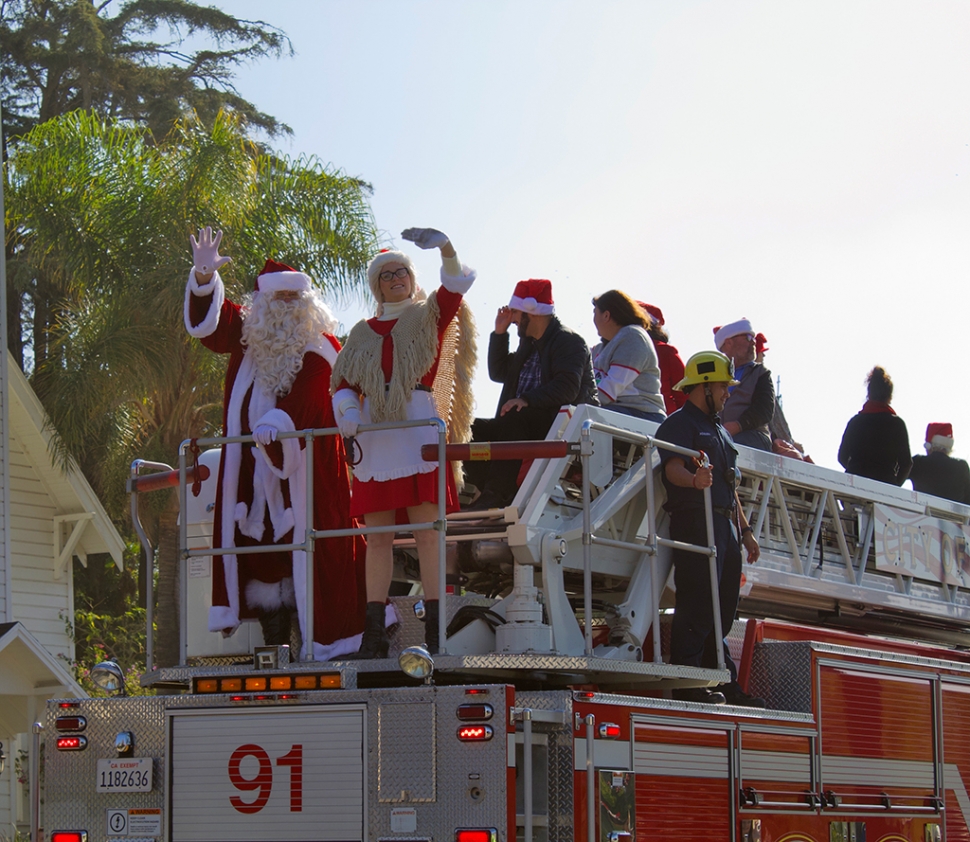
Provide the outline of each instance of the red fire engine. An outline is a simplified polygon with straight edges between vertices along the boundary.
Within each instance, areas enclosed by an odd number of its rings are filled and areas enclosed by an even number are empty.
[[[541,446],[513,504],[503,511],[439,517],[442,580],[448,563],[461,570],[465,587],[442,602],[442,653],[431,657],[415,644],[423,638],[417,594],[392,598],[400,621],[387,660],[318,662],[290,658],[288,647],[261,647],[257,627],[227,641],[203,631],[208,566],[219,553],[206,543],[209,482],[197,497],[183,485],[183,630],[180,665],[151,670],[143,680],[157,695],[52,701],[44,724],[45,766],[44,834],[53,842],[100,842],[137,839],[176,842],[304,842],[356,840],[455,840],[459,842],[680,839],[803,842],[970,840],[970,568],[968,507],[742,447],[740,497],[763,550],[758,565],[745,565],[741,614],[728,635],[742,687],[768,701],[765,710],[672,700],[671,689],[723,683],[728,672],[675,666],[663,661],[671,605],[670,558],[653,424],[589,406],[567,413]],[[399,580],[413,579],[408,532],[396,541]]]

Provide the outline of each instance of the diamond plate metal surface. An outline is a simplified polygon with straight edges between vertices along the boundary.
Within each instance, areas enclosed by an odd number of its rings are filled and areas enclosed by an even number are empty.
[[[377,711],[378,719],[377,767],[378,771],[378,801],[385,803],[410,803],[434,801],[436,796],[435,757],[437,742],[435,709],[432,701],[402,701],[380,704]],[[401,739],[406,734],[408,739]]]
[[[766,699],[769,709],[811,713],[812,693],[812,643],[800,641],[764,641],[756,646],[753,654],[748,692]]]
[[[572,842],[575,836],[573,825],[574,776],[573,771],[573,739],[571,730],[572,714],[572,692],[517,692],[516,697],[516,707],[537,710],[562,710],[565,714],[565,724],[561,726],[548,723],[533,722],[533,732],[545,734],[547,739],[548,821],[548,842]]]

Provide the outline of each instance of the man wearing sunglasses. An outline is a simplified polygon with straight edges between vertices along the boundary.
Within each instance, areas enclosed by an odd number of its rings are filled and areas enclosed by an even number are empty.
[[[736,444],[771,452],[772,448],[769,428],[774,412],[775,398],[771,372],[762,364],[755,361],[757,351],[756,336],[749,319],[742,319],[714,330],[716,348],[732,360],[738,385],[731,388],[729,397],[720,415],[721,422]]]

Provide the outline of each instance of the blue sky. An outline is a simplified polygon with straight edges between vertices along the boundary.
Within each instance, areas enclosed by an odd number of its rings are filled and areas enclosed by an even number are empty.
[[[769,339],[768,365],[781,380],[784,407],[794,433],[817,462],[834,468],[843,426],[864,400],[864,377],[873,364],[885,365],[897,384],[893,405],[907,423],[914,454],[930,421],[953,422],[957,455],[970,455],[970,405],[965,384],[966,283],[970,270],[970,4],[963,2],[640,2],[369,0],[215,0],[238,17],[266,21],[287,31],[298,55],[245,68],[237,76],[240,93],[294,128],[293,138],[276,144],[285,153],[313,155],[373,184],[375,221],[393,242],[405,227],[429,225],[449,232],[463,259],[480,272],[469,298],[481,332],[482,362],[476,384],[479,414],[492,415],[499,391],[484,372],[484,351],[496,312],[522,277],[550,277],[560,318],[594,343],[590,298],[614,287],[660,306],[682,357],[712,346],[712,327],[747,315]],[[364,314],[363,306],[337,301],[337,312],[348,326]],[[427,281],[437,274],[432,255],[416,255]]]

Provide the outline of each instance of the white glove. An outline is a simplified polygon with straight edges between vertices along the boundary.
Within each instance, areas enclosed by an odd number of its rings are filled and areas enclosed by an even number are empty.
[[[420,248],[425,249],[441,248],[449,242],[448,236],[442,232],[432,228],[409,228],[401,233],[401,237],[406,240],[413,242]]]
[[[190,239],[193,251],[195,273],[202,275],[207,275],[215,272],[232,259],[227,256],[220,256],[218,252],[223,235],[221,230],[217,231],[213,235],[212,228],[208,227],[199,230],[199,239],[190,234]]]
[[[257,444],[265,447],[276,440],[277,434],[277,428],[271,425],[265,424],[259,424],[253,431],[253,437]]]
[[[361,419],[360,410],[355,407],[348,407],[341,415],[337,423],[338,428],[342,437],[347,438],[352,438],[356,436]]]

